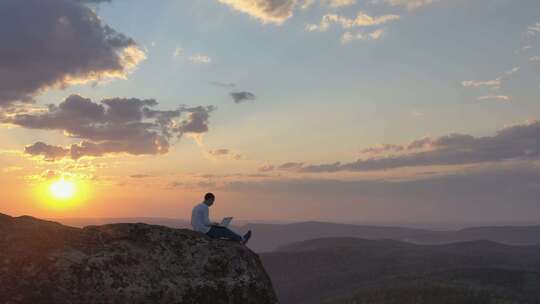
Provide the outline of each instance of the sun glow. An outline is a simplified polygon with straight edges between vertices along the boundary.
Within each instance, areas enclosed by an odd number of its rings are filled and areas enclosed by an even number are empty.
[[[68,200],[74,198],[74,197],[76,193],[76,186],[74,182],[65,180],[63,178],[53,183],[52,183],[49,188],[50,193],[52,197],[53,198],[59,200]]]
[[[41,207],[46,210],[58,212],[64,212],[73,211],[83,207],[83,205],[89,198],[89,194],[90,186],[87,181],[82,180],[72,177],[62,177],[57,179],[44,182],[37,185],[35,195],[36,201],[40,203]]]

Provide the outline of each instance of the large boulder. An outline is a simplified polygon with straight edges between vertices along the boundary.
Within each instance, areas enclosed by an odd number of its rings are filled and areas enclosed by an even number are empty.
[[[204,304],[237,303],[276,304],[277,300],[269,278],[257,255],[244,246],[233,242],[211,239],[200,233],[144,224],[117,224],[87,227],[83,229],[74,228],[29,217],[15,218],[0,214],[0,303],[60,303],[183,303]]]

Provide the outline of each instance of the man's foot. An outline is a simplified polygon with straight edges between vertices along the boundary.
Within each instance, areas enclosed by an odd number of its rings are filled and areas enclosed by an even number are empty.
[[[242,244],[245,245],[246,245],[251,237],[252,233],[251,230],[247,232],[243,237],[243,239]]]

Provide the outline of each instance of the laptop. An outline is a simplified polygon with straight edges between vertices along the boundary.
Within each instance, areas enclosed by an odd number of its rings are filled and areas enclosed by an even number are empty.
[[[221,227],[228,227],[231,222],[232,222],[233,218],[234,217],[225,217],[220,224]]]

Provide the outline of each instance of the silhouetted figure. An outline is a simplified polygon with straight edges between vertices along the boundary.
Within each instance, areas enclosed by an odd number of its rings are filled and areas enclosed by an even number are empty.
[[[217,223],[210,222],[209,215],[209,207],[213,205],[215,200],[215,195],[211,193],[207,193],[204,198],[204,201],[193,208],[191,220],[191,224],[194,230],[205,234],[213,238],[222,238],[240,242],[245,245],[249,240],[251,236],[251,231],[249,231],[243,236],[240,235],[234,232],[230,229]]]

